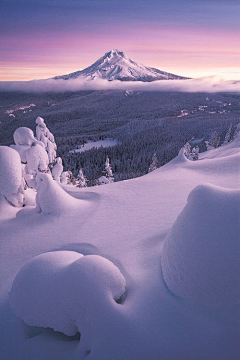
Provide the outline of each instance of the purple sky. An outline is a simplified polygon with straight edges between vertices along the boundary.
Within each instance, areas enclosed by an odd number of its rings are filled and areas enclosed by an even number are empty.
[[[88,66],[112,48],[116,48],[123,51],[135,61],[170,72],[182,75],[195,77],[213,75],[219,75],[230,79],[240,79],[240,0],[226,0],[110,0],[1,0],[0,5],[0,59],[1,65],[0,80],[23,80],[45,78],[67,73],[82,69]]]

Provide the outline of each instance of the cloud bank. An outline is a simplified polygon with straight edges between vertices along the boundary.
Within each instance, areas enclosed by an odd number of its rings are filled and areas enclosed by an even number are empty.
[[[20,82],[0,82],[0,92],[21,92],[32,93],[55,92],[69,92],[93,90],[140,91],[156,91],[195,92],[205,92],[209,93],[228,92],[240,93],[240,81],[225,81],[215,77],[208,77],[206,78],[184,80],[161,80],[148,83],[144,82],[132,82],[110,81],[101,79],[87,80],[82,78],[65,80],[59,79],[60,80],[51,79]]]

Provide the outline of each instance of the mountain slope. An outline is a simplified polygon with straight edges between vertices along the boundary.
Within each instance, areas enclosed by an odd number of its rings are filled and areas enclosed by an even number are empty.
[[[80,71],[75,72],[65,75],[53,77],[57,80],[60,79],[66,80],[71,79],[82,78],[86,78],[87,80],[102,79],[106,79],[110,81],[116,80],[125,81],[136,81],[151,82],[157,80],[166,80],[183,79],[187,79],[177,75],[172,74],[153,68],[144,66],[144,65],[136,63],[122,52],[116,49],[112,49],[111,51],[107,53],[93,64],[85,69]]]

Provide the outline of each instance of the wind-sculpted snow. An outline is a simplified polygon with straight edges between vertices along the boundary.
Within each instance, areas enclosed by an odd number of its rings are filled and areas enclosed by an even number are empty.
[[[75,213],[76,209],[79,209],[83,203],[81,200],[76,199],[63,190],[57,182],[55,182],[50,174],[38,172],[36,179],[37,181],[37,195],[36,199],[38,211],[47,214],[59,215],[64,214],[71,216]]]
[[[126,284],[125,280],[119,269],[110,261],[98,255],[84,255],[71,251],[59,251],[42,254],[33,259],[22,268],[14,280],[11,292],[11,305],[13,310],[16,315],[29,325],[43,327],[49,327],[70,336],[74,335],[79,331],[81,335],[80,345],[84,350],[88,350],[91,344],[105,320],[105,318],[109,318],[117,306],[116,301],[122,298],[125,292]]]
[[[189,195],[187,205],[177,219],[165,241],[161,259],[163,274],[164,279],[170,291],[179,296],[209,305],[216,306],[228,306],[235,305],[240,303],[240,267],[239,263],[240,255],[240,190],[231,190],[210,185],[199,185]]]

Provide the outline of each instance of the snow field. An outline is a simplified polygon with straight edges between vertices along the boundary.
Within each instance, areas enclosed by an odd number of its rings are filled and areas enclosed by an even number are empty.
[[[238,233],[239,196],[240,180],[239,143],[234,141],[228,145],[200,154],[198,161],[190,161],[180,155],[168,164],[140,178],[97,187],[80,189],[69,186],[64,186],[69,202],[69,211],[64,211],[65,200],[59,208],[56,202],[52,213],[37,213],[34,207],[28,206],[20,210],[4,203],[4,210],[10,209],[8,219],[1,222],[1,253],[0,269],[3,279],[0,290],[0,310],[2,335],[0,339],[0,357],[4,359],[65,360],[83,359],[87,355],[89,360],[147,360],[171,359],[198,360],[238,360],[240,355],[239,332],[239,290],[237,274],[237,262],[239,238],[234,236]],[[97,254],[114,263],[125,277],[127,285],[125,298],[122,305],[117,304],[111,295],[102,297],[105,311],[99,311],[94,301],[99,284],[88,289],[89,314],[84,320],[90,319],[94,322],[81,329],[76,316],[76,327],[81,332],[87,331],[80,341],[65,342],[54,333],[42,332],[30,338],[26,335],[30,330],[14,314],[9,307],[9,294],[15,277],[40,257],[56,270],[54,284],[58,284],[60,273],[69,288],[78,289],[78,279],[76,267],[89,256],[80,257],[86,249],[93,255]],[[60,297],[52,296],[52,300],[63,307],[62,313],[68,314],[77,309],[77,296],[71,296],[71,305],[65,306]],[[46,294],[52,294],[46,288],[52,278],[45,273],[44,266],[37,265],[36,270]],[[46,314],[25,309],[25,315],[46,319]],[[55,253],[67,250],[69,254],[56,265]],[[90,283],[94,283],[102,273],[95,268]],[[183,274],[184,281],[174,276],[174,265],[180,268],[176,275]],[[71,200],[76,200],[80,206],[71,211]],[[24,307],[24,301],[16,301],[21,311]],[[53,252],[51,260],[45,258],[46,252]],[[48,174],[44,174],[43,185],[48,183]],[[22,285],[16,298],[25,293]],[[55,208],[64,209],[55,217]],[[21,279],[21,281],[31,278],[32,272]],[[47,187],[50,193],[54,192],[51,183]],[[56,319],[50,311],[54,325],[60,318]],[[66,291],[65,299],[69,299],[71,291]],[[87,211],[84,203],[92,204]],[[173,251],[173,258],[170,257],[169,249]],[[30,297],[29,309],[33,305]]]
[[[118,140],[114,139],[106,139],[102,140],[94,141],[89,141],[78,149],[74,149],[69,151],[71,153],[79,153],[90,150],[94,148],[98,148],[101,147],[105,148],[108,147],[112,147],[118,144]]]

